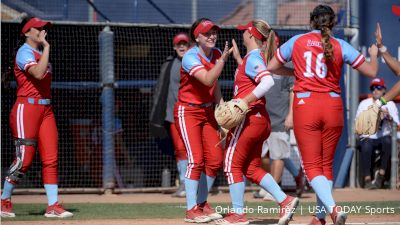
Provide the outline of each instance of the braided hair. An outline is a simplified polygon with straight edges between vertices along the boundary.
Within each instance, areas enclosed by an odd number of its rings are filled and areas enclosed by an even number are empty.
[[[317,29],[321,31],[321,36],[322,36],[321,40],[324,50],[324,57],[328,60],[334,61],[333,50],[333,46],[330,41],[330,39],[331,31],[334,26],[336,22],[335,14],[333,10],[330,6],[326,5],[319,5],[314,8],[314,9],[310,14],[310,23],[312,27],[312,28]]]
[[[21,22],[19,26],[19,36],[18,41],[14,49],[7,68],[1,77],[2,87],[5,88],[9,87],[9,83],[12,76],[14,76],[14,70],[15,58],[19,48],[26,42],[26,35],[20,32],[24,26],[32,17],[25,17]]]

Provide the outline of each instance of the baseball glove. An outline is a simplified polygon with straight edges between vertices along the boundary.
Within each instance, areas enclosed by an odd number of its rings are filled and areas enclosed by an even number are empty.
[[[375,104],[374,104],[370,106],[369,105],[368,109],[360,113],[358,117],[356,118],[355,123],[355,130],[358,135],[372,135],[376,133],[380,123],[380,111],[379,107]]]
[[[235,127],[242,122],[242,121],[245,117],[247,112],[249,111],[247,103],[241,99],[233,99],[225,103],[224,101],[224,103],[217,106],[214,113],[216,120],[220,126],[224,128],[229,130],[234,127]]]

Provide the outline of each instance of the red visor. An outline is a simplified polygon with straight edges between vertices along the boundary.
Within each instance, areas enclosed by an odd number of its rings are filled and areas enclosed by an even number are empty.
[[[197,38],[200,33],[206,33],[211,30],[211,29],[215,27],[215,29],[216,27],[219,31],[220,27],[216,25],[211,21],[209,20],[205,20],[198,24],[194,31],[194,36]]]
[[[238,25],[237,28],[239,30],[248,30],[250,34],[251,34],[257,39],[262,41],[265,40],[262,34],[254,27],[253,28],[252,22],[247,23],[249,24],[243,25]]]
[[[49,28],[53,25],[50,22],[41,20],[41,19],[35,17],[31,19],[30,19],[24,26],[21,31],[22,33],[26,33],[31,28],[39,28],[44,27]]]
[[[179,33],[181,34],[177,34],[173,39],[173,44],[175,45],[182,41],[187,42],[185,43],[189,43],[189,37],[185,34],[183,33]]]

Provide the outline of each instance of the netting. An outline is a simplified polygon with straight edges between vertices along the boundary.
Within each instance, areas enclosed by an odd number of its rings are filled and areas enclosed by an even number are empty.
[[[274,0],[177,0],[172,1],[162,0],[115,0],[111,3],[107,0],[91,0],[98,9],[103,14],[112,22],[145,23],[170,24],[190,24],[194,21],[193,18],[207,17],[219,23],[226,25],[234,25],[257,18],[268,19],[269,24],[278,25],[308,25],[309,14],[316,5],[321,3],[328,4],[333,8],[338,15],[339,23],[343,22],[347,6],[345,0]],[[87,1],[47,0],[2,0],[2,19],[10,20],[17,19],[23,11],[24,12],[45,19],[52,20],[75,21],[104,22],[105,20],[100,14],[93,11]]]
[[[98,36],[103,27],[102,25],[86,25],[56,24],[49,33],[48,38],[51,47],[50,58],[53,68],[53,78],[52,89],[53,103],[59,135],[59,179],[60,187],[71,188],[93,187],[98,188],[102,187],[102,154],[101,91],[99,69],[99,55]],[[177,33],[188,30],[184,27],[142,26],[123,26],[111,25],[111,29],[114,33],[115,63],[115,74],[117,85],[115,92],[115,129],[116,187],[160,187],[162,170],[168,168],[171,172],[171,184],[175,183],[176,173],[176,166],[174,157],[163,153],[149,132],[148,119],[152,103],[153,90],[160,71],[160,66],[167,57],[173,53],[172,44],[172,37]],[[2,180],[12,160],[14,151],[9,124],[9,112],[15,100],[15,82],[11,82],[11,87],[2,90],[1,106],[2,110],[1,118]],[[18,36],[18,24],[2,22],[2,46],[1,50],[2,62],[1,66],[2,72],[6,69]],[[18,188],[34,188],[42,186],[40,156],[36,155],[34,162],[27,175]],[[230,98],[233,76],[236,66],[232,58],[226,66],[221,77],[223,93],[225,98]],[[241,52],[245,52],[239,31],[235,29],[221,29],[217,45],[221,47],[225,40],[237,39]],[[283,30],[279,32],[284,41],[303,30]],[[225,185],[226,181],[221,172],[216,185]]]

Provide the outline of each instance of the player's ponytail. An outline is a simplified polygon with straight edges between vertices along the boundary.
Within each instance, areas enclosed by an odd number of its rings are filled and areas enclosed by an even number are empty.
[[[318,6],[314,8],[313,12],[310,15],[310,21],[311,27],[312,27],[321,31],[321,40],[324,50],[324,55],[325,59],[332,61],[334,61],[333,50],[333,46],[330,41],[331,31],[333,27],[335,24],[335,14],[333,10],[330,6],[326,5],[318,5]]]
[[[14,76],[14,69],[15,59],[18,49],[24,44],[26,40],[26,36],[25,35],[21,33],[21,31],[24,26],[32,17],[25,17],[22,21],[19,26],[19,31],[18,29],[19,34],[19,38],[17,43],[13,51],[12,56],[9,61],[8,66],[5,71],[1,76],[1,81],[3,89],[4,88],[8,88],[11,77]]]
[[[266,63],[267,63],[272,59],[277,48],[277,46],[275,40],[275,33],[270,27],[268,23],[262,20],[257,20],[252,21],[252,25],[263,35],[263,40],[261,40],[255,39],[255,40],[257,44],[261,49],[261,50],[264,54]]]
[[[329,60],[332,61],[334,61],[333,50],[333,46],[330,41],[330,37],[331,31],[328,27],[324,26],[322,26],[321,29],[321,37],[322,35],[321,41],[323,45],[324,49],[324,57]]]

